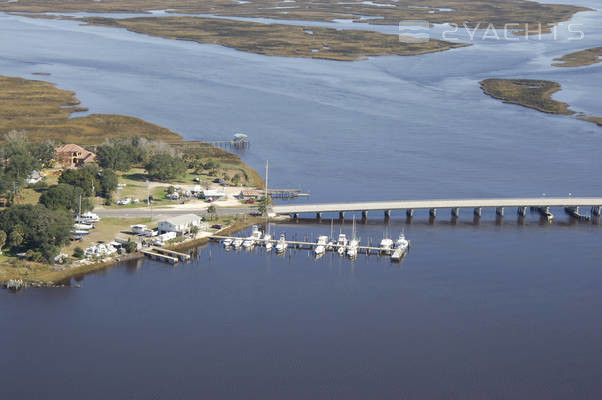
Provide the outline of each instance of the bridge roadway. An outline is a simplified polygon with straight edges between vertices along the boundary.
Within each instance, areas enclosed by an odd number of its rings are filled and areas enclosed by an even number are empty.
[[[431,215],[435,214],[437,209],[450,209],[457,214],[458,210],[462,208],[471,208],[480,214],[481,208],[496,208],[499,213],[503,214],[503,207],[516,207],[523,215],[526,207],[570,207],[574,208],[583,207],[591,207],[594,214],[599,215],[602,204],[602,198],[566,197],[536,197],[534,198],[503,198],[469,199],[418,200],[398,201],[338,203],[283,205],[273,206],[271,210],[276,214],[287,214],[295,216],[304,213],[316,213],[320,217],[321,213],[332,212],[339,212],[342,217],[344,212],[362,211],[365,218],[368,211],[384,211],[386,215],[393,210],[406,210],[410,213],[417,209],[427,209],[431,211]]]

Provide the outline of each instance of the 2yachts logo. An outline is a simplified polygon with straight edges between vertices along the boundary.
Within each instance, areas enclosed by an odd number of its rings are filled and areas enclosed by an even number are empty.
[[[501,28],[496,28],[494,24],[490,23],[479,23],[469,26],[465,23],[461,26],[457,24],[454,23],[443,26],[447,28],[440,33],[443,40],[450,41],[458,40],[462,41],[487,40],[501,40],[510,41],[531,40],[535,37],[539,40],[543,39],[544,35],[548,34],[552,35],[552,40],[558,40],[559,26],[554,24],[530,24],[508,23]],[[431,35],[431,26],[429,22],[424,20],[404,20],[399,23],[399,41],[403,43],[413,44],[429,42]],[[566,25],[566,35],[562,35],[569,40],[583,40],[586,34],[581,30],[582,24],[571,23]]]

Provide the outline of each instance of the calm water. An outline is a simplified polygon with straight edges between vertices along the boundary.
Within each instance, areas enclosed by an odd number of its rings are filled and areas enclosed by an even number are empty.
[[[602,277],[599,224],[571,224],[559,209],[554,225],[541,225],[533,214],[521,226],[511,209],[500,226],[490,211],[475,226],[468,211],[454,225],[443,211],[434,225],[418,214],[411,225],[395,216],[389,229],[396,235],[403,227],[412,241],[412,252],[402,264],[393,265],[384,258],[360,256],[355,263],[329,255],[317,261],[303,251],[281,257],[254,252],[226,253],[218,245],[201,249],[195,261],[175,268],[149,261],[116,267],[84,278],[79,289],[0,291],[0,311],[6,325],[1,334],[0,385],[13,398],[61,397],[66,398],[193,398],[203,397],[311,398],[601,398],[602,386],[601,302]],[[265,57],[209,45],[163,40],[118,30],[81,26],[69,21],[32,20],[0,14],[0,74],[32,78],[31,72],[52,72],[46,79],[72,91],[94,112],[130,114],[166,126],[191,139],[223,139],[240,130],[250,135],[252,146],[242,157],[258,170],[269,158],[274,186],[303,188],[315,202],[480,196],[549,195],[600,195],[602,130],[590,123],[546,115],[495,101],[481,94],[478,82],[487,77],[524,77],[558,80],[565,88],[556,98],[570,102],[575,110],[602,115],[602,65],[576,69],[554,69],[548,65],[554,57],[602,42],[601,12],[579,14],[574,21],[585,24],[586,38],[578,43],[561,33],[558,40],[503,42],[477,40],[472,48],[418,57],[384,57],[353,63]],[[274,226],[275,230],[302,237],[329,231],[329,223]],[[358,227],[360,237],[380,240],[384,228],[375,212],[369,223]]]

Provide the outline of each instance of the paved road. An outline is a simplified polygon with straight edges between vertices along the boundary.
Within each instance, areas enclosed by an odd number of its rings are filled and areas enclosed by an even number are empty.
[[[572,197],[564,198],[542,197],[535,198],[462,199],[454,200],[424,200],[402,201],[370,202],[339,203],[307,204],[274,206],[272,209],[274,213],[281,214],[357,211],[386,210],[456,208],[517,207],[527,207],[534,206],[543,207],[547,206],[552,207],[583,206],[602,206],[602,198],[584,198]]]
[[[151,218],[151,212],[150,208],[132,208],[112,209],[98,208],[93,211],[101,217],[137,218]],[[201,208],[154,208],[152,211],[152,215],[153,219],[176,216],[186,214],[196,214],[202,216],[206,216],[207,214],[206,207]],[[217,207],[217,212],[218,216],[238,215],[245,214],[250,214],[256,210],[253,208],[221,208]]]

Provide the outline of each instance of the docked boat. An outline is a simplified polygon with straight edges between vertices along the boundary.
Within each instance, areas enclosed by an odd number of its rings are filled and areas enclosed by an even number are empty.
[[[270,251],[272,248],[273,247],[272,238],[271,234],[267,233],[263,236],[263,240],[265,244],[266,251]]]
[[[358,253],[359,241],[356,237],[356,229],[355,216],[353,220],[352,234],[352,238],[349,242],[347,246],[347,255],[352,258],[356,257]]]
[[[318,237],[314,251],[316,255],[324,254],[326,251],[326,247],[328,243],[328,236],[323,235]]]
[[[261,238],[261,232],[258,227],[259,226],[253,226],[252,229],[251,235],[244,240],[242,246],[245,248],[250,248],[254,246]]]
[[[348,245],[347,248],[347,255],[352,258],[357,256],[358,252],[359,240],[355,239],[351,239],[353,240],[350,240]]]
[[[337,251],[340,255],[344,255],[346,251],[346,249],[348,242],[346,235],[344,233],[340,233],[338,237],[336,245],[337,245]]]
[[[392,253],[391,259],[394,261],[398,261],[402,259],[407,253],[409,249],[409,242],[406,238],[403,232],[395,243],[393,250],[393,255]]]
[[[222,241],[222,242],[225,248],[226,247],[230,247],[232,244],[234,240],[230,238],[227,238]]]
[[[242,246],[243,242],[243,239],[241,238],[236,238],[238,239],[234,239],[232,244],[234,248],[238,249]]]
[[[285,239],[285,234],[281,234],[281,235],[275,247],[277,253],[281,253],[285,251],[287,247],[286,238]]]
[[[388,237],[386,237],[381,240],[380,245],[381,252],[385,254],[389,254],[394,245],[394,243],[392,239]]]

